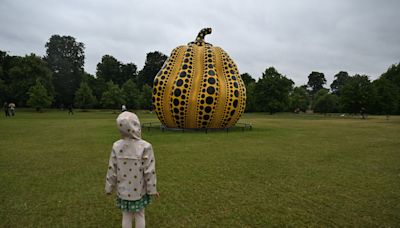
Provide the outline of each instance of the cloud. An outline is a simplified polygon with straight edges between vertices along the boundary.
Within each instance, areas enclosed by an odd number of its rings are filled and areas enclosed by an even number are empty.
[[[238,65],[240,72],[247,72],[257,79],[267,67],[272,66],[300,85],[306,83],[308,74],[312,71],[323,72],[330,83],[337,72],[344,70],[352,74],[367,74],[374,80],[391,65],[400,61],[400,22],[397,18],[397,12],[400,7],[400,1],[348,1],[344,0],[330,1],[324,0],[320,1],[312,0],[263,1],[259,0],[247,1],[232,0],[200,1],[196,0],[180,1],[130,1],[126,0],[104,1],[95,0],[85,1],[72,0],[66,1],[3,0],[0,6],[0,49],[7,51],[13,55],[24,55],[32,52],[41,55],[45,54],[45,44],[52,34],[70,35],[85,44],[85,69],[90,73],[95,74],[97,64],[106,53],[112,55],[124,63],[133,62],[141,69],[147,52],[157,50],[169,55],[173,48],[179,45],[186,44],[194,39],[200,29],[204,27],[213,27],[213,34],[206,37],[207,41],[226,50]]]

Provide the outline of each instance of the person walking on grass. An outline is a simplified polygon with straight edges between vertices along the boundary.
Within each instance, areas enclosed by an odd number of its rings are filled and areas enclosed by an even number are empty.
[[[5,112],[5,115],[6,117],[10,117],[9,111],[9,107],[7,102],[4,102],[3,108]]]
[[[68,114],[70,115],[74,115],[73,109],[73,105],[71,103],[68,107]]]
[[[135,228],[141,228],[145,227],[145,207],[151,203],[153,197],[159,198],[159,194],[156,187],[155,158],[151,144],[141,139],[141,127],[140,122],[137,116],[131,112],[125,111],[120,114],[116,120],[119,131],[121,135],[121,140],[114,142],[110,156],[105,186],[105,191],[107,195],[111,195],[115,187],[117,194],[116,203],[116,207],[122,210],[122,228],[131,228],[133,219],[135,219]]]
[[[16,105],[13,103],[9,103],[8,107],[9,105],[9,115],[14,116],[15,116],[15,109]]]

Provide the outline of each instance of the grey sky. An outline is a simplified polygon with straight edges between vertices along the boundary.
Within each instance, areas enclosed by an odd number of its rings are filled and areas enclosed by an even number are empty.
[[[134,62],[141,70],[147,52],[158,50],[168,55],[177,46],[193,41],[200,29],[206,27],[213,27],[213,33],[206,37],[207,41],[226,50],[237,64],[241,73],[248,72],[255,78],[259,78],[266,67],[273,66],[281,73],[293,80],[298,85],[305,84],[311,71],[323,72],[328,81],[328,87],[337,72],[344,70],[352,74],[367,74],[374,80],[392,64],[400,62],[400,21],[398,15],[400,11],[400,1],[394,0],[371,1],[353,0],[316,0],[256,1],[224,0],[206,1],[188,0],[184,1],[120,0],[93,0],[89,1],[77,0],[0,0],[0,50],[9,51],[9,55],[24,55],[32,52],[41,55],[45,54],[45,44],[52,34],[70,35],[85,44],[85,70],[94,75],[97,64],[106,53],[112,55],[123,63]]]

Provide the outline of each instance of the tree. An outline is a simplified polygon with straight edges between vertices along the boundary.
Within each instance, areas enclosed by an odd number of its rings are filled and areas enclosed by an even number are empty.
[[[135,64],[131,63],[129,63],[125,65],[120,62],[115,58],[112,56],[108,55],[104,55],[101,62],[97,64],[97,73],[96,71],[97,78],[102,79],[106,82],[111,81],[115,84],[122,86],[126,81],[130,79],[135,80],[137,75],[137,68]]]
[[[100,101],[103,93],[108,89],[107,83],[101,78],[97,78],[90,74],[86,73],[85,73],[83,78],[82,81],[85,81],[91,89],[97,101]]]
[[[84,44],[76,41],[74,37],[68,36],[52,35],[46,45],[46,54],[45,59],[49,67],[53,74],[53,80],[56,93],[56,104],[72,104],[74,100],[74,95],[80,84],[84,71]]]
[[[313,107],[314,112],[322,113],[326,114],[327,113],[337,112],[338,108],[338,98],[336,95],[332,94],[329,93],[329,90],[325,89],[322,89],[316,93],[315,97],[315,101]]]
[[[149,85],[145,84],[146,85],[143,85],[141,92],[140,100],[140,104],[141,108],[148,110],[151,110],[152,108],[152,89]]]
[[[387,79],[393,83],[400,89],[400,63],[396,64],[398,65],[393,64],[391,67],[389,67],[387,71],[380,76],[386,79]]]
[[[141,87],[146,84],[152,87],[154,79],[154,78],[159,71],[163,65],[167,58],[167,56],[160,52],[156,51],[154,52],[147,53],[145,64],[143,68],[139,73],[138,76],[137,84],[140,88]]]
[[[242,75],[241,73],[241,77],[247,89],[247,86],[251,83],[255,83],[256,81],[251,75],[247,73],[243,73]]]
[[[137,66],[133,63],[129,63],[125,64],[122,64],[121,67],[122,81],[121,79],[122,84],[121,85],[127,81],[130,80],[132,80],[134,83],[137,79],[138,74],[137,71]]]
[[[245,111],[248,112],[253,112],[257,110],[256,95],[256,82],[251,82],[247,85],[246,86],[246,107]]]
[[[343,71],[341,71],[335,75],[334,78],[335,78],[333,82],[332,82],[330,86],[332,93],[338,96],[342,95],[341,94],[341,91],[343,87],[346,83],[347,81],[350,77],[347,72]]]
[[[35,85],[30,88],[28,92],[29,98],[27,102],[28,105],[32,107],[36,108],[36,111],[40,112],[42,108],[49,107],[53,101],[53,97],[49,95],[48,94],[45,87],[43,85],[40,80],[41,79],[37,79]]]
[[[138,109],[140,104],[140,95],[141,95],[140,91],[137,86],[133,81],[134,80],[130,79],[123,84],[122,89],[123,92],[125,96],[126,104],[129,109]]]
[[[96,74],[97,78],[102,79],[107,82],[111,81],[116,84],[118,84],[117,81],[119,81],[120,75],[120,68],[121,64],[117,59],[112,56],[108,55],[104,55],[102,58],[101,62],[97,64],[97,69]]]
[[[103,93],[101,100],[101,104],[102,104],[104,108],[111,108],[118,109],[122,106],[121,105],[125,103],[124,95],[122,91],[119,87],[111,81],[107,83],[108,87],[108,90]]]
[[[361,109],[371,110],[370,109],[373,103],[374,91],[372,85],[370,81],[366,75],[356,75],[349,78],[347,82],[342,89],[340,99],[340,103],[344,111],[346,112],[355,114],[360,112]]]
[[[9,98],[14,101],[20,106],[25,106],[28,100],[28,96],[27,92],[30,88],[36,84],[37,79],[40,79],[41,82],[50,96],[54,96],[54,88],[52,82],[52,74],[44,61],[39,57],[33,54],[24,57],[20,57],[14,60],[14,65],[8,70],[9,78],[9,82],[8,86]]]
[[[96,101],[96,99],[93,94],[91,89],[88,85],[87,82],[82,82],[80,85],[79,89],[76,91],[75,96],[75,105],[81,109],[92,108]]]
[[[388,116],[392,114],[396,113],[396,111],[399,107],[400,100],[398,88],[389,80],[384,77],[381,77],[373,82],[373,85],[376,93],[375,104],[375,112],[379,114],[384,114]]]
[[[308,108],[309,104],[308,93],[305,87],[295,87],[290,95],[289,100],[290,98],[290,111],[294,111],[299,110],[305,112]]]
[[[265,70],[262,76],[259,80],[256,85],[256,99],[257,107],[258,111],[263,111],[271,113],[271,114],[276,112],[283,111],[286,109],[289,103],[289,94],[292,89],[294,82],[277,72],[275,68],[270,67]]]
[[[323,86],[326,82],[326,80],[324,74],[319,72],[312,71],[310,75],[308,77],[308,81],[307,85],[311,88],[311,94],[313,95],[318,91],[323,88]]]

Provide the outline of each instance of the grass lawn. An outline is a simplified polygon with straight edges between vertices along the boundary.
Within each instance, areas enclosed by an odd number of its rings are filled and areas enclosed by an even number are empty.
[[[360,227],[400,227],[400,116],[396,116],[387,121],[385,117],[371,116],[366,120],[350,117],[280,114],[276,115],[246,114],[240,121],[253,123],[253,131],[213,132],[207,134],[200,132],[163,132],[159,130],[143,131],[143,138],[152,143],[155,150],[160,198],[146,209],[147,227],[268,227],[272,226],[315,227],[347,226]],[[67,112],[53,111],[40,114],[28,111],[21,111],[13,118],[0,117],[0,227],[120,227],[121,213],[114,205],[115,196],[104,196],[104,182],[111,145],[119,136],[115,123],[116,114],[109,112],[76,112],[74,116],[68,116]],[[142,122],[157,121],[155,114],[138,113]]]

